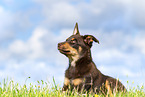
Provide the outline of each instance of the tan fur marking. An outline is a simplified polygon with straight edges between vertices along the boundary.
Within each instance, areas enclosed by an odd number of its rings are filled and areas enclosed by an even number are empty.
[[[64,45],[65,49],[70,51],[72,55],[74,55],[78,54],[77,50],[73,48],[68,44],[70,43],[65,43]]]
[[[93,39],[91,39],[90,42],[93,42]]]
[[[69,54],[72,56],[67,56],[72,59],[72,60],[71,64],[74,68],[76,64],[74,63],[79,59],[79,55],[76,49],[72,48],[69,44],[70,43],[65,43],[64,45],[65,49],[69,50],[71,52]]]
[[[90,42],[93,42],[93,40],[91,36],[88,36],[88,39],[90,39]]]
[[[71,39],[72,41],[76,39],[74,38]]]
[[[82,50],[82,47],[79,46],[79,54]]]
[[[64,82],[64,83],[67,87],[70,83],[70,80],[69,79],[65,77]]]
[[[72,79],[72,83],[76,86],[79,85],[84,81],[80,78],[78,78],[73,80]]]
[[[109,82],[110,81],[106,80],[105,86],[107,90],[107,97],[108,97],[108,95],[112,97],[113,97],[112,91],[110,85],[109,86]]]
[[[79,58],[79,55],[75,55],[77,56],[72,56],[72,60],[73,59],[71,63],[71,66],[75,67],[76,63],[76,62]]]

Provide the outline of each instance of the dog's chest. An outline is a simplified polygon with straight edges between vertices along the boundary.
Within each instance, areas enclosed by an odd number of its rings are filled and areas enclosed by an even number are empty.
[[[65,75],[65,77],[64,84],[67,85],[69,84],[77,86],[78,85],[86,83],[91,83],[91,77],[92,79],[91,74],[81,74],[78,69],[77,69],[74,67],[70,67],[70,68],[66,70]]]
[[[66,75],[69,79],[73,79],[82,77],[82,76],[79,71],[76,67],[71,66],[67,71],[66,69]]]

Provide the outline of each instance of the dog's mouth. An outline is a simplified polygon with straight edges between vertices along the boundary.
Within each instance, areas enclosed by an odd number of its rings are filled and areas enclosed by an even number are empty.
[[[58,49],[61,53],[66,54],[70,54],[70,50],[60,49]]]

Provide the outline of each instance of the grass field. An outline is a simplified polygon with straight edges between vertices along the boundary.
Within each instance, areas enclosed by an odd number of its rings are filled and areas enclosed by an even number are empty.
[[[53,78],[53,82],[51,85],[49,82],[45,82],[41,80],[42,81],[37,81],[37,84],[39,85],[33,85],[31,82],[30,84],[26,86],[24,83],[24,85],[20,85],[11,80],[9,81],[4,79],[3,82],[0,83],[0,97],[104,97],[104,95],[93,94],[89,93],[90,94],[85,94],[77,93],[75,90],[71,92],[70,91],[64,92],[66,93],[62,92],[61,91],[61,87],[55,84],[55,80]],[[128,87],[128,92],[126,93],[113,93],[114,97],[145,97],[145,90],[144,86],[139,87],[139,85],[137,88],[133,88],[129,89]]]

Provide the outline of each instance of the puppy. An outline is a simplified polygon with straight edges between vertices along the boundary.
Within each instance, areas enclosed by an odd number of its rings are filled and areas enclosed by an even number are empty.
[[[79,91],[83,90],[84,91],[92,91],[96,93],[101,93],[105,94],[109,93],[111,96],[114,91],[126,91],[126,89],[122,83],[120,81],[109,76],[107,76],[101,73],[97,68],[95,64],[92,60],[91,51],[92,43],[95,42],[99,44],[99,42],[94,36],[90,35],[83,35],[85,36],[80,35],[78,27],[78,24],[76,23],[73,33],[73,35],[68,38],[65,42],[58,43],[58,49],[60,52],[61,53],[68,57],[69,61],[69,66],[67,70],[65,72],[64,86],[63,86],[62,90],[65,91],[70,87],[70,89],[76,89]]]

